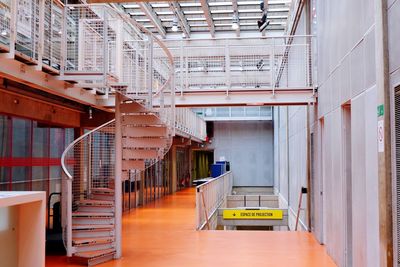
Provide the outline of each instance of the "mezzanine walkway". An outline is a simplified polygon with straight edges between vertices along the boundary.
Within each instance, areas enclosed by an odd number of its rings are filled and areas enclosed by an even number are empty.
[[[166,197],[158,201],[124,215],[123,220],[123,258],[118,260],[99,265],[101,267],[129,267],[134,266],[145,267],[236,267],[257,266],[280,267],[310,267],[314,266],[323,267],[336,266],[326,253],[324,247],[319,245],[310,233],[302,232],[239,231],[195,231],[195,193],[194,189],[188,189]],[[67,264],[67,257],[57,257],[51,256],[46,258],[46,267],[67,266],[72,267],[77,265]]]

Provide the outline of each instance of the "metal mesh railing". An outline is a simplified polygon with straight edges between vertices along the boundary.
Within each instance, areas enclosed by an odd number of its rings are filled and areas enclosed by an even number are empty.
[[[0,43],[6,47],[9,45],[10,41],[10,31],[11,7],[11,0],[3,0],[1,1],[0,2]]]
[[[259,89],[270,90],[290,89],[291,90],[311,88],[313,84],[313,72],[311,46],[314,38],[310,36],[284,36],[280,37],[270,37],[254,40],[250,38],[242,40],[240,45],[236,44],[229,39],[222,39],[212,45],[212,51],[208,40],[198,40],[191,45],[179,43],[185,41],[167,41],[175,60],[175,67],[177,75],[176,82],[176,92],[206,91],[255,90]]]
[[[60,70],[61,64],[61,51],[63,28],[63,16],[64,8],[61,3],[54,0],[45,0],[44,25],[43,55],[43,63],[57,70]]]
[[[39,4],[39,0],[16,0],[17,9],[16,10],[17,14],[16,19],[16,30],[15,50],[28,57],[34,60],[38,60],[39,52],[39,13],[40,9]]]
[[[64,203],[63,207],[67,207],[63,211],[63,231],[64,241],[69,253],[72,247],[72,223],[71,219],[72,215],[72,211],[76,209],[79,202],[90,198],[91,190],[98,188],[114,188],[115,166],[115,119],[93,130],[86,133],[69,145],[62,155],[61,161],[65,177],[63,180],[63,199]]]
[[[216,229],[215,222],[210,223],[211,218],[215,215],[217,211],[223,204],[226,199],[227,195],[231,194],[233,183],[233,175],[231,171],[228,172],[218,177],[196,187],[196,229],[201,230],[205,228],[206,225],[209,230]]]
[[[195,137],[201,140],[205,140],[207,135],[206,128],[206,122],[190,109],[188,108],[177,108],[175,111],[175,129],[184,133]]]

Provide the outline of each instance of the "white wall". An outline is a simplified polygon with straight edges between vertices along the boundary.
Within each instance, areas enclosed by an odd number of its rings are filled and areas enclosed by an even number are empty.
[[[346,220],[347,206],[351,204],[352,210],[351,217],[352,221],[351,234],[352,240],[351,249],[353,253],[353,266],[379,266],[378,176],[377,127],[377,92],[376,88],[375,57],[374,0],[344,0],[330,1],[316,0],[317,20],[318,66],[318,107],[310,107],[310,129],[314,137],[313,169],[312,192],[312,230],[317,239],[326,245],[327,251],[339,266],[346,266]],[[305,107],[279,107],[279,115],[275,114],[275,127],[279,127],[279,137],[275,138],[275,144],[279,144],[279,155],[275,159],[279,181],[277,190],[288,200],[290,206],[297,209],[296,204],[298,196],[297,188],[306,184],[306,158],[307,147],[306,138],[307,113]],[[351,108],[351,202],[346,200],[346,141],[344,127],[343,104],[350,104]],[[399,10],[395,10],[396,19],[389,17],[389,24],[395,25],[396,47],[392,49],[400,53]],[[289,144],[289,162],[284,154],[287,144]],[[304,27],[301,22],[297,34],[304,34]],[[289,142],[286,141],[285,132],[288,124],[289,130]],[[392,8],[400,4],[400,0],[392,0]],[[287,108],[289,113],[288,123],[283,118]],[[397,72],[400,65],[399,56],[397,56],[397,68]],[[396,69],[391,62],[391,69]],[[288,164],[288,173],[285,173]]]
[[[214,159],[218,160],[223,156],[228,161],[230,161],[231,168],[234,174],[234,186],[273,186],[274,179],[273,174],[273,126],[272,121],[241,121],[235,122],[231,121],[229,122],[214,122],[214,139],[213,144],[215,148],[214,153]]]

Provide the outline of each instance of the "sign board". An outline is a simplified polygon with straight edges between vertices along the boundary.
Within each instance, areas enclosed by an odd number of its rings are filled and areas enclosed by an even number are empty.
[[[229,219],[227,220],[238,219],[242,219],[251,220],[253,219],[258,220],[282,220],[283,218],[283,210],[262,209],[258,210],[234,209],[227,209],[223,210],[223,219]]]
[[[384,105],[382,104],[383,105],[379,105],[377,108],[377,113],[378,117],[382,117],[384,114]]]
[[[378,143],[378,152],[384,152],[384,120],[379,120],[378,123],[377,127]]]

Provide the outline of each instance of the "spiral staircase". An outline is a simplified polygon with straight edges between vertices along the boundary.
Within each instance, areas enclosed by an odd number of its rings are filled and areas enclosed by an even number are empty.
[[[90,266],[121,257],[122,181],[151,166],[163,158],[170,148],[175,132],[175,119],[173,81],[174,70],[172,57],[163,43],[147,30],[108,6],[90,5],[74,5],[73,8],[66,6],[70,18],[69,23],[87,39],[83,40],[86,46],[90,41],[108,48],[107,55],[115,55],[119,53],[119,61],[100,53],[84,48],[82,58],[64,65],[72,67],[73,71],[65,72],[64,79],[74,80],[78,83],[93,87],[93,90],[99,90],[99,78],[102,84],[108,86],[108,92],[115,95],[115,119],[85,133],[68,146],[62,156],[62,164],[64,173],[62,198],[63,238],[69,259]],[[102,75],[95,75],[94,71],[85,75],[82,71],[85,67],[80,66],[76,67],[73,63],[86,64],[86,72],[93,67],[86,62],[99,61],[99,56],[103,56],[100,61]],[[125,30],[122,36],[114,38],[110,37],[121,28]],[[153,105],[155,97],[159,100],[157,106]],[[102,30],[96,32],[96,24]],[[126,37],[126,32],[135,32]],[[74,46],[82,49],[81,45]]]

